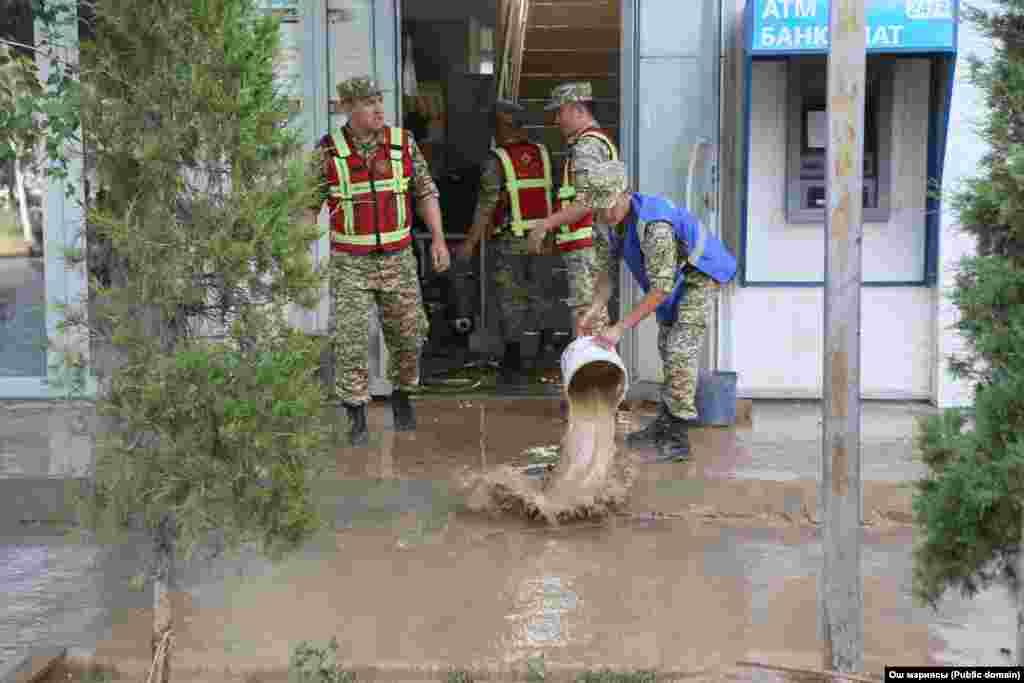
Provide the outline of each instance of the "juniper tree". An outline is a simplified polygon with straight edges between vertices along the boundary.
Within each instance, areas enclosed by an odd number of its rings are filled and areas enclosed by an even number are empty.
[[[324,462],[326,442],[318,368],[320,344],[288,324],[288,306],[312,306],[318,297],[323,278],[308,256],[319,231],[302,218],[312,195],[311,163],[289,122],[290,105],[273,71],[279,36],[278,21],[262,12],[254,0],[96,0],[87,6],[94,38],[82,43],[76,88],[65,89],[55,100],[80,115],[80,149],[87,151],[92,185],[85,208],[88,255],[69,250],[67,258],[90,260],[88,316],[72,304],[67,310],[65,328],[87,330],[92,343],[91,367],[99,378],[98,410],[107,426],[97,447],[93,484],[84,518],[87,527],[109,530],[140,522],[152,538],[154,603],[153,651],[158,680],[168,680],[175,558],[189,558],[215,534],[225,549],[253,541],[274,558],[295,549],[320,527],[311,483]]]
[[[967,598],[993,583],[1003,582],[1020,597],[1022,588],[1020,564],[1024,514],[1024,0],[997,0],[997,10],[991,13],[964,7],[964,16],[994,42],[994,57],[984,63],[973,59],[970,78],[986,96],[987,105],[981,133],[990,147],[977,172],[954,197],[953,206],[964,229],[976,239],[977,254],[960,262],[952,297],[960,316],[956,327],[965,339],[967,352],[949,360],[953,375],[974,382],[973,406],[967,411],[950,409],[924,420],[918,444],[929,474],[916,485],[914,508],[921,538],[915,549],[915,595],[934,607],[947,589],[959,589]],[[1024,665],[1024,600],[1018,597],[1017,661]]]

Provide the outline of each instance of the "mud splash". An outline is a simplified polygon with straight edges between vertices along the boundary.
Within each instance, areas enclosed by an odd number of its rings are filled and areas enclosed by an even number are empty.
[[[556,525],[577,520],[603,518],[627,505],[629,491],[635,479],[635,463],[628,455],[618,453],[615,440],[617,411],[625,378],[621,370],[609,361],[595,361],[584,366],[575,373],[566,392],[569,402],[569,422],[561,444],[559,464],[540,479],[529,477],[518,467],[502,466],[467,478],[464,483],[468,490],[467,505],[471,510],[495,515],[514,514]]]

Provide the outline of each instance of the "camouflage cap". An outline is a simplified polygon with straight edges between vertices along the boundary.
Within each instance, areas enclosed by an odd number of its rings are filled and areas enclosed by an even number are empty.
[[[601,163],[592,168],[585,176],[580,188],[581,195],[580,200],[583,205],[589,208],[607,209],[612,207],[623,193],[627,192],[629,185],[627,170],[623,162],[614,160]]]
[[[338,83],[336,87],[338,95],[341,100],[374,97],[388,91],[380,87],[376,80],[368,76],[357,76]]]
[[[545,107],[546,111],[557,109],[563,105],[574,102],[593,101],[591,82],[582,81],[580,82],[570,82],[561,84],[555,87],[552,92],[549,100]]]

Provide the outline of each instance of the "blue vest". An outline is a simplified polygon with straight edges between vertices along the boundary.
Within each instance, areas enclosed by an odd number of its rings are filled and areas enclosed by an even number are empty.
[[[687,248],[689,264],[719,283],[727,283],[734,278],[737,268],[735,258],[721,241],[713,235],[689,212],[660,197],[633,193],[631,199],[632,210],[625,220],[626,233],[620,241],[612,230],[608,234],[613,249],[617,250],[621,246],[624,260],[645,293],[650,289],[645,263],[637,230],[638,222],[664,221],[673,225],[675,238],[682,241]],[[677,304],[685,299],[685,281],[684,270],[681,266],[677,272],[673,288],[669,295],[656,309],[657,320],[663,324],[672,324],[676,319]]]

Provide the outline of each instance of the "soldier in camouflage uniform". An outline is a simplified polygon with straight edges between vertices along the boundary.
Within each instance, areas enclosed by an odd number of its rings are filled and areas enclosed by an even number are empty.
[[[396,431],[415,430],[416,422],[408,394],[418,387],[420,352],[429,330],[414,255],[411,248],[411,200],[434,235],[431,252],[435,271],[444,272],[449,265],[436,186],[417,144],[405,130],[385,127],[382,89],[369,77],[356,77],[337,85],[341,106],[350,119],[343,128],[321,138],[315,159],[319,178],[317,202],[309,214],[314,224],[324,201],[331,210],[331,287],[333,306],[331,341],[335,356],[335,379],[338,396],[346,407],[351,426],[350,438],[353,445],[367,444],[366,406],[369,401],[369,315],[372,303],[376,303],[391,362],[389,378],[395,388],[391,398]]]
[[[659,416],[644,429],[629,435],[626,442],[631,446],[654,445],[661,461],[672,461],[689,456],[688,427],[697,423],[698,414],[695,403],[700,352],[707,327],[708,314],[718,283],[730,281],[735,273],[735,261],[722,244],[689,213],[675,207],[666,199],[627,192],[628,182],[625,167],[621,162],[609,162],[593,167],[583,188],[583,202],[594,209],[602,223],[595,244],[598,278],[597,291],[592,309],[585,314],[581,326],[583,333],[598,333],[597,343],[613,350],[625,332],[656,311],[659,324],[658,348],[662,359],[665,380]],[[611,327],[601,327],[599,309],[610,297],[609,267],[613,259],[625,261],[647,295],[623,320]]]
[[[555,87],[544,110],[556,112],[555,119],[567,144],[567,154],[564,163],[568,165],[558,195],[571,201],[574,189],[584,183],[588,173],[598,164],[618,159],[618,150],[608,136],[601,131],[592,111],[592,88],[590,82],[569,82]],[[569,302],[575,334],[580,335],[579,324],[582,315],[593,307],[596,280],[602,273],[595,261],[595,254],[587,228],[575,232],[581,236],[571,244],[564,235],[571,231],[562,227],[585,225],[591,223],[589,209],[577,201],[569,205],[562,204],[552,216],[537,225],[530,235],[530,251],[536,254],[541,252],[543,242],[549,232],[558,231],[559,246],[567,268],[569,289]],[[606,303],[599,313],[598,323],[605,327],[609,320]]]
[[[543,191],[542,200],[539,196],[525,197],[533,200],[530,206],[519,208],[525,217],[550,215],[550,159],[545,146],[530,141],[523,126],[524,109],[518,104],[508,101],[498,101],[493,110],[497,148],[488,157],[483,166],[480,189],[473,223],[457,253],[460,258],[468,260],[483,237],[487,235],[488,254],[505,353],[502,364],[503,380],[510,383],[523,382],[521,349],[523,337],[537,336],[548,308],[545,290],[550,274],[542,271],[528,252],[526,234],[513,228],[510,189],[499,150],[504,150],[509,164],[516,164],[525,152],[527,160],[536,162],[545,159],[546,177],[541,188],[534,189],[535,193]],[[531,175],[544,177],[539,166]],[[519,199],[525,192],[517,192]]]

